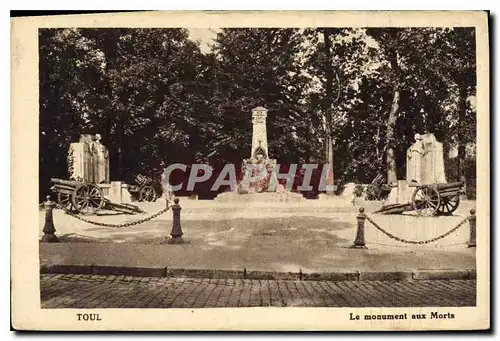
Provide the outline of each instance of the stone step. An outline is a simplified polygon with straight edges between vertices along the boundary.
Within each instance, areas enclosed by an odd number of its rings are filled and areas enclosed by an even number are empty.
[[[303,195],[297,193],[287,192],[282,193],[274,192],[255,193],[249,194],[240,194],[236,192],[220,193],[214,200],[217,202],[265,202],[278,203],[285,202],[298,202],[306,200]]]

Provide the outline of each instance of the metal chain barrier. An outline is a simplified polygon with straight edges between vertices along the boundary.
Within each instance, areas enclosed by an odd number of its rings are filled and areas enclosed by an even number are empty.
[[[465,223],[468,221],[468,217],[463,220],[456,226],[447,232],[441,235],[431,239],[422,241],[418,241],[408,240],[395,236],[381,227],[369,217],[367,216],[366,215],[366,219],[375,227],[380,231],[389,237],[403,243],[414,244],[420,244],[420,245],[434,242],[444,238],[453,233]]]
[[[148,217],[141,219],[137,221],[124,223],[120,224],[110,224],[93,221],[82,217],[72,212],[66,208],[57,203],[55,203],[57,207],[64,210],[68,214],[73,217],[77,219],[97,226],[110,227],[120,228],[133,226],[141,224],[157,217],[166,212],[170,209],[170,205],[166,207],[160,211]]]

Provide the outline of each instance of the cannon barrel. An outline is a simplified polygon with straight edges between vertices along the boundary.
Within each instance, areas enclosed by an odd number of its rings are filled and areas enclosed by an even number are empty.
[[[141,174],[138,174],[134,179],[134,180],[138,185],[142,186],[146,184],[148,184],[152,182],[152,179],[148,177]]]
[[[61,185],[70,187],[75,188],[79,185],[83,183],[79,181],[69,180],[64,180],[56,178],[51,178],[51,182],[52,182],[57,185]]]
[[[73,192],[75,189],[75,187],[68,186],[55,184],[51,188],[50,187],[51,191],[56,192],[63,191],[67,192],[68,191]]]
[[[440,190],[454,189],[458,189],[464,185],[464,183],[462,182],[455,182],[451,183],[443,183],[437,184],[437,189]]]

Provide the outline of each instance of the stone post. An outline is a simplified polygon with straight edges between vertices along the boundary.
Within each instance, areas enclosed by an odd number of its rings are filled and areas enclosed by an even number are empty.
[[[43,230],[44,234],[42,237],[41,242],[47,242],[49,243],[58,242],[58,239],[55,234],[56,230],[53,221],[53,208],[57,205],[50,200],[50,195],[47,195],[46,200],[43,205],[45,209],[45,222]]]
[[[171,206],[173,215],[172,229],[170,234],[171,238],[167,240],[168,245],[169,244],[183,244],[184,242],[183,237],[182,239],[183,233],[181,227],[180,213],[181,209],[178,198],[174,198],[174,204]]]
[[[122,203],[122,182],[120,181],[111,181],[111,186],[109,190],[109,199],[114,202],[118,203]]]
[[[468,243],[468,247],[476,247],[476,218],[475,211],[476,210],[472,209],[470,211],[470,216],[468,217],[470,230],[470,239]]]
[[[364,212],[364,208],[362,207],[360,208],[359,209],[359,213],[357,216],[357,230],[356,237],[354,243],[351,247],[351,248],[362,249],[366,249],[365,242],[365,235],[364,231],[365,225],[366,215]]]

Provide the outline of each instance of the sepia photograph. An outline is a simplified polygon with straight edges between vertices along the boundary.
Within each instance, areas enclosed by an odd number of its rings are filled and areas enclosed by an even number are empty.
[[[22,157],[13,163],[13,206],[33,204],[29,212],[13,209],[13,302],[20,316],[28,313],[21,303],[25,291],[14,287],[28,275],[36,316],[19,318],[19,328],[53,329],[170,330],[220,329],[389,330],[489,329],[489,160],[488,17],[486,12],[390,12],[296,13],[298,21],[280,12],[238,13],[183,13],[189,21],[182,25],[182,14],[156,12],[96,15],[47,17],[28,23],[21,18],[13,26],[13,82],[13,138]],[[143,313],[201,317],[205,321],[196,328],[187,321],[177,325],[165,315],[157,325],[135,321]],[[224,328],[209,318],[220,314],[234,320]],[[16,130],[28,121],[25,104],[29,97],[30,135]],[[53,313],[62,320],[45,325],[35,320]],[[37,53],[28,62],[31,69],[20,67],[29,50]],[[29,35],[29,49],[19,48],[22,34]],[[24,246],[16,243],[18,235],[30,235]],[[314,322],[309,312],[330,316]],[[176,20],[161,26],[162,15]],[[246,313],[256,319],[243,322]],[[29,228],[19,225],[29,218]],[[132,25],[134,16],[144,19]]]

